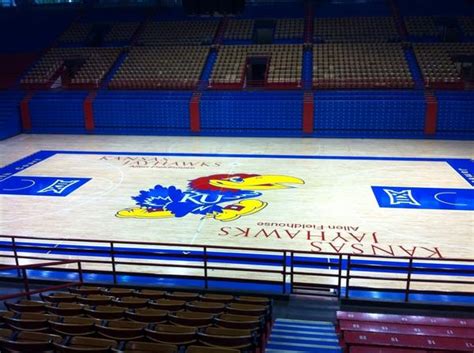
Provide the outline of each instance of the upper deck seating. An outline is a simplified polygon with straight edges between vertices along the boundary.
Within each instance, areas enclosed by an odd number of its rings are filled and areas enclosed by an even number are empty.
[[[411,88],[414,84],[401,45],[396,43],[333,43],[329,44],[324,44],[314,45],[313,50],[313,86],[319,88]]]
[[[341,18],[316,18],[314,21],[314,39],[318,42],[385,42],[398,39],[399,37],[393,17],[343,17]]]
[[[150,22],[146,24],[143,31],[140,35],[138,41],[139,44],[147,46],[177,45],[182,46],[186,46],[207,44],[208,45],[212,43],[218,27],[219,22],[216,20],[208,20],[204,21],[174,21]]]
[[[174,47],[136,47],[132,48],[110,84],[110,88],[154,89],[166,88],[179,89],[191,89],[197,86],[202,71],[204,66],[209,49],[207,47],[193,46],[176,46]]]
[[[267,84],[275,86],[286,85],[297,87],[301,84],[302,61],[302,54],[303,50],[301,45],[249,45],[247,46],[239,45],[233,46],[225,46],[220,49],[216,63],[211,76],[211,87],[233,87],[241,87],[244,79],[244,71],[246,66],[247,58],[252,57],[266,57],[270,58],[267,76]]]

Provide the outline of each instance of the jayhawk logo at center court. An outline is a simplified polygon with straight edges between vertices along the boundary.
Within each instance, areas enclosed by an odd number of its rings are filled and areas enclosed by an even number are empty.
[[[217,174],[195,179],[189,182],[187,189],[183,191],[173,186],[165,187],[157,184],[154,188],[140,191],[139,195],[132,197],[138,207],[124,209],[117,212],[116,216],[120,218],[131,218],[154,219],[177,217],[183,217],[189,214],[195,214],[221,221],[232,221],[244,216],[254,214],[266,207],[267,203],[258,199],[262,195],[261,191],[270,190],[277,190],[293,188],[285,184],[304,184],[303,180],[295,177],[280,175],[234,174]]]

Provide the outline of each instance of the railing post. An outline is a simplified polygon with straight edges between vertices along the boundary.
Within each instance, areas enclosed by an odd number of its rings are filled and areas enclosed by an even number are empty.
[[[408,266],[407,279],[405,291],[405,302],[408,302],[409,300],[409,296],[411,280],[412,271],[413,263],[413,258],[410,257]]]
[[[110,250],[112,265],[113,281],[114,285],[117,284],[116,266],[115,261],[115,256],[114,243],[112,242],[110,242]]]
[[[208,259],[207,248],[208,247],[204,246],[204,278],[205,288],[207,291],[208,287]]]
[[[291,251],[290,256],[290,268],[291,272],[290,275],[290,289],[291,293],[293,293],[293,289],[294,275],[294,253],[295,252]]]
[[[351,259],[351,255],[348,255],[347,261],[346,276],[346,290],[345,297],[346,299],[349,298],[349,293],[350,277]]]
[[[284,251],[283,254],[283,284],[282,282],[283,288],[283,294],[286,294],[286,286],[287,268],[287,251]]]
[[[18,268],[19,264],[19,261],[17,251],[15,237],[12,236],[11,239],[12,245],[12,249],[14,256],[15,262],[15,264]],[[17,274],[19,278],[21,276],[21,272],[19,268],[17,270]]]
[[[83,283],[83,277],[82,266],[80,261],[78,261],[77,263],[78,265],[78,269],[79,279],[81,286]]]
[[[23,278],[25,294],[27,299],[30,300],[31,300],[30,292],[29,283],[27,275],[27,271],[26,268],[23,268],[21,269]]]
[[[339,263],[338,264],[338,298],[340,298],[341,294],[342,270],[342,254],[339,254],[338,259]]]

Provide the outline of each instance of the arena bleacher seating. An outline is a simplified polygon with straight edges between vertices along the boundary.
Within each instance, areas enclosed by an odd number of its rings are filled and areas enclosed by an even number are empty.
[[[211,44],[217,30],[219,22],[215,20],[205,20],[201,21],[172,21],[150,22],[146,23],[143,32],[139,35],[138,44],[147,46],[176,45],[190,46],[191,45]]]
[[[472,16],[460,16],[462,17],[458,17],[458,21],[461,27],[464,34],[469,37],[474,37],[474,20]]]
[[[426,86],[431,87],[463,87],[462,79],[459,68],[456,67],[456,57],[470,56],[474,55],[474,43],[415,43],[414,48],[415,52],[423,77]]]
[[[62,84],[73,87],[98,88],[101,82],[117,58],[121,50],[118,48],[54,48],[48,51],[21,81],[24,88],[49,88],[55,79],[63,72],[67,69],[68,62],[74,66],[73,71],[69,77],[70,81]]]
[[[396,43],[359,43],[355,44],[339,43],[313,45],[313,85],[317,88],[401,88],[408,88],[413,87],[413,81],[401,45]]]
[[[5,36],[0,40],[0,89],[24,89],[24,109],[14,114],[29,114],[27,127],[38,132],[57,132],[62,126],[70,132],[83,133],[85,125],[99,133],[145,129],[156,132],[183,133],[195,125],[214,133],[229,123],[222,116],[237,117],[239,128],[226,127],[227,132],[249,128],[255,120],[237,116],[229,107],[240,104],[255,107],[256,102],[267,112],[270,93],[261,101],[253,88],[268,90],[278,99],[275,90],[301,90],[291,101],[307,107],[291,128],[281,126],[275,129],[273,125],[265,127],[279,136],[296,133],[302,125],[314,134],[338,133],[336,126],[353,126],[342,134],[352,133],[361,136],[372,129],[370,122],[383,121],[376,133],[391,129],[391,119],[407,113],[416,95],[417,107],[409,118],[411,128],[406,134],[419,137],[431,130],[423,130],[427,114],[436,115],[438,135],[473,134],[471,119],[463,115],[472,110],[468,98],[472,96],[472,41],[474,24],[469,8],[458,2],[445,6],[438,4],[429,6],[430,11],[422,11],[424,5],[403,0],[390,0],[370,3],[334,3],[327,1],[305,4],[251,4],[244,13],[230,14],[218,13],[188,16],[182,11],[146,8],[85,8],[51,12],[43,10],[37,13],[5,12],[0,23],[5,34],[12,27],[18,40]],[[391,107],[379,117],[330,123],[331,128],[315,130],[334,119],[326,105],[340,107],[339,118],[354,115],[354,102],[368,89],[380,91],[373,95]],[[114,107],[125,99],[135,108],[141,100],[150,105],[136,112],[135,121]],[[162,90],[173,90],[181,98],[173,99]],[[27,36],[21,28],[31,28],[35,28],[35,35]],[[98,124],[83,123],[86,115]],[[13,124],[7,131],[18,131],[19,124]],[[455,90],[459,93],[432,92],[438,90]],[[155,95],[160,97],[160,103],[150,103]],[[191,125],[192,116],[203,123]],[[63,125],[58,120],[61,115],[65,116]],[[397,132],[404,129],[397,122]],[[259,123],[259,133],[266,129]],[[219,104],[228,102],[226,110]],[[240,114],[251,114],[245,109]],[[344,91],[333,95],[334,90]]]
[[[297,87],[301,85],[302,62],[303,49],[301,45],[236,45],[222,47],[218,54],[217,60],[211,76],[210,85],[215,88],[221,87],[226,88],[241,88],[243,84],[246,64],[249,57],[265,57],[269,58],[267,78],[267,85],[275,87]]]
[[[419,37],[435,37],[439,34],[439,30],[436,25],[436,18],[432,16],[409,16],[404,18],[405,25],[408,33],[410,36]]]
[[[224,34],[224,39],[239,40],[248,40],[252,38],[253,34],[254,27],[255,21],[252,19],[232,19],[228,21],[226,30]]]
[[[472,352],[474,345],[474,320],[470,319],[418,316],[356,312],[337,312],[338,328],[341,334],[341,341],[346,348],[348,353],[370,353],[374,352],[401,353],[416,352],[423,353],[435,351],[464,352]]]
[[[59,39],[59,42],[64,43],[81,43],[85,42],[93,27],[93,23],[80,23],[74,22],[61,36]]]
[[[145,289],[109,288],[84,286],[70,288],[70,292],[57,292],[41,295],[42,301],[26,300],[4,303],[9,310],[0,312],[0,350],[49,350],[57,352],[147,352],[187,352],[202,353],[225,352],[262,352],[272,320],[272,301],[268,298],[205,293],[173,292]],[[158,309],[154,309],[159,301],[182,302],[181,306],[166,305]],[[232,312],[239,309],[246,310],[239,315]],[[212,309],[212,313],[202,308]]]
[[[314,40],[317,42],[385,42],[395,40],[399,38],[394,19],[390,17],[377,17],[351,17],[329,18],[316,18],[314,21]]]
[[[286,39],[303,38],[304,30],[304,20],[301,18],[290,18],[286,19],[276,19],[275,35],[275,39]]]
[[[110,88],[151,89],[169,88],[174,89],[191,89],[197,86],[209,49],[208,47],[196,46],[176,46],[172,47],[136,47],[131,49],[127,57],[110,84]]]

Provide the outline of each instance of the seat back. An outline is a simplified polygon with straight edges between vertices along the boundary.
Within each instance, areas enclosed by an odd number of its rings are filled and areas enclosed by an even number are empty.
[[[105,324],[100,324],[96,326],[97,332],[103,337],[115,340],[138,340],[144,338],[144,330],[147,325],[146,323],[142,323],[125,321],[110,321]]]
[[[234,349],[221,348],[202,346],[189,346],[186,351],[186,353],[240,353],[240,350]]]
[[[105,353],[110,352],[112,348],[117,348],[117,343],[112,340],[94,338],[86,337],[74,337],[67,343],[61,343],[55,342],[54,345],[55,351],[65,353],[85,352],[92,353]]]
[[[126,309],[124,308],[117,307],[111,306],[104,306],[100,305],[92,308],[85,308],[84,310],[87,316],[103,320],[115,320],[119,319],[124,318],[125,313]]]
[[[52,330],[57,333],[62,335],[75,336],[87,336],[92,335],[96,332],[95,325],[101,322],[97,319],[82,317],[65,317],[58,320],[52,320],[48,322]]]
[[[224,312],[226,305],[222,303],[210,302],[199,302],[195,301],[197,302],[192,302],[187,304],[186,307],[187,310],[195,312],[212,313],[216,314],[219,313]]]
[[[178,349],[176,345],[163,344],[133,341],[126,343],[123,352],[137,352],[170,353],[177,353]]]
[[[195,328],[180,326],[157,324],[154,329],[145,329],[146,337],[155,342],[168,343],[180,345],[187,345],[196,342],[196,335],[197,329]]]
[[[68,302],[57,302],[57,304],[50,305],[46,305],[45,308],[48,313],[50,313],[61,316],[78,316],[83,314],[84,305],[83,304],[79,304]]]
[[[25,313],[41,313],[45,312],[45,302],[39,301],[21,300],[15,303],[11,302],[4,302],[4,303],[8,310],[21,313],[27,312]]]
[[[153,301],[149,303],[149,307],[161,310],[173,311],[177,311],[180,310],[184,308],[186,304],[186,301],[182,300],[158,299],[160,300]]]
[[[136,309],[132,310],[126,311],[125,316],[130,320],[138,322],[151,323],[157,323],[166,322],[168,315],[168,311],[153,309]]]
[[[54,335],[35,332],[21,332],[13,339],[4,337],[0,337],[0,345],[1,351],[32,352],[40,352],[52,350],[54,342],[59,342],[63,339],[60,336]]]
[[[178,312],[168,316],[169,321],[174,324],[184,326],[199,327],[203,327],[208,326],[212,324],[214,318],[213,314],[194,312]]]

